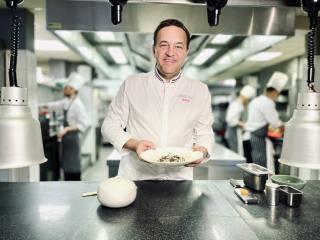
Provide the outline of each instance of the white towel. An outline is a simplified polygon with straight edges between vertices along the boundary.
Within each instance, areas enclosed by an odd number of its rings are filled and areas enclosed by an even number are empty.
[[[242,130],[239,126],[237,129],[237,135],[238,151],[239,155],[244,156],[243,141],[243,135]]]
[[[274,156],[275,152],[273,145],[270,139],[268,138],[266,138],[266,145],[267,161],[267,167],[270,171],[275,172]]]

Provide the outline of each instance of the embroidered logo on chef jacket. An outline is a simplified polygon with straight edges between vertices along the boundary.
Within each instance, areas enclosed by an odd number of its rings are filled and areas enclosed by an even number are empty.
[[[192,97],[187,95],[183,95],[181,94],[179,95],[178,96],[179,100],[182,102],[188,103],[192,101]]]

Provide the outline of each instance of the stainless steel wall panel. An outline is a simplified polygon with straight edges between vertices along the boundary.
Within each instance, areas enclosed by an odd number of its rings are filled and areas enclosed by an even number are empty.
[[[230,4],[222,12],[220,19],[220,23],[218,27],[210,27],[207,21],[207,16],[205,4],[187,4],[188,1],[176,1],[180,3],[168,3],[168,1],[158,1],[159,3],[151,3],[150,1],[128,2],[123,11],[122,23],[118,25],[113,25],[111,21],[111,13],[110,6],[107,2],[93,1],[47,0],[47,28],[53,30],[70,30],[93,31],[137,32],[149,33],[153,32],[155,28],[161,20],[168,18],[175,18],[181,20],[193,34],[217,34],[219,33],[237,35],[294,35],[295,19],[296,8],[292,7],[268,7],[261,5],[265,7],[250,7],[249,3],[245,7],[244,2],[251,2],[249,1],[242,1],[244,5],[239,4],[238,6]],[[279,1],[269,1],[272,2],[281,2]]]
[[[227,6],[255,6],[259,7],[272,6],[293,6],[297,7],[301,5],[300,0],[228,0]],[[128,0],[129,3],[169,3],[180,4],[199,5],[203,5],[207,2],[204,0]],[[96,2],[106,2],[106,0],[93,0]],[[70,1],[87,1],[85,0],[67,0]]]

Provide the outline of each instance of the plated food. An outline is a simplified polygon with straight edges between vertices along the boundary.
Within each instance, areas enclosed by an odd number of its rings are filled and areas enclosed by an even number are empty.
[[[142,153],[140,157],[141,157],[141,159],[150,163],[158,165],[177,166],[182,166],[202,158],[204,154],[200,151],[194,151],[190,148],[176,147],[169,147],[167,148],[160,148],[148,150]]]
[[[158,161],[161,162],[185,162],[185,158],[176,154],[172,155],[168,154],[161,156]]]

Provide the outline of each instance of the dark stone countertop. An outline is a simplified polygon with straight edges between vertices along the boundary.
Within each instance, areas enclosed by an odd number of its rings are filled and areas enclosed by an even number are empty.
[[[198,181],[142,181],[136,182],[138,189],[137,199],[132,205],[119,209],[106,208],[101,206],[96,197],[81,197],[82,193],[96,190],[98,182],[51,182],[29,183],[0,183],[0,239],[47,240],[76,239],[112,240],[177,239],[185,240],[192,239],[200,239],[209,240],[214,239],[247,240],[254,239],[309,240],[320,239],[320,181],[309,181],[303,190],[304,194],[302,204],[297,208],[291,208],[281,204],[275,207],[266,206],[264,195],[260,194],[261,201],[259,205],[244,205],[237,197],[228,181],[208,180]]]

